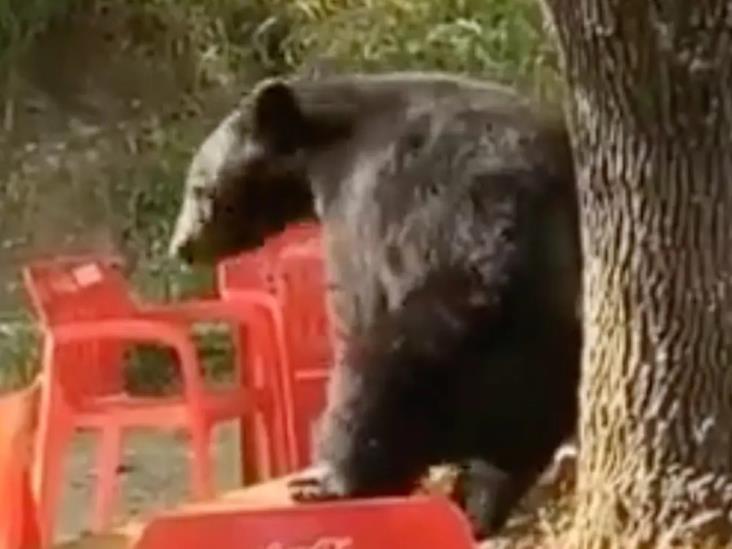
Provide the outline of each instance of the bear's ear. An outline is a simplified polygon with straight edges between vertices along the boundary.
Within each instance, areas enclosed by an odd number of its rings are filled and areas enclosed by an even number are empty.
[[[264,142],[270,149],[280,153],[291,153],[300,146],[305,132],[306,122],[298,101],[290,86],[280,80],[271,80],[262,85],[255,94],[253,116],[255,136]]]

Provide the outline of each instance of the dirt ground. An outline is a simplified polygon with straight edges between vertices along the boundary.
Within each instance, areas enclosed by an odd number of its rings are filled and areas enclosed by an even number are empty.
[[[121,500],[115,519],[118,523],[134,517],[143,517],[154,511],[173,506],[187,498],[188,480],[188,463],[187,446],[182,434],[153,431],[133,431],[126,437],[124,454],[120,471]],[[61,542],[76,538],[88,528],[90,517],[90,507],[94,476],[94,435],[84,433],[77,436],[66,464],[66,475],[67,481],[61,503],[56,530],[57,541]],[[238,444],[238,433],[235,423],[221,425],[215,432],[214,454],[217,467],[217,487],[222,490],[236,487],[239,481]]]

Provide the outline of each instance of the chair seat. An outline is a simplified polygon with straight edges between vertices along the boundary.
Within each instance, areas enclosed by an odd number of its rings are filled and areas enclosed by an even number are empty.
[[[86,400],[79,405],[75,415],[76,424],[80,427],[102,428],[114,425],[119,427],[140,426],[158,427],[163,426],[176,427],[190,422],[190,403],[181,395],[158,397],[143,397],[131,396],[125,393],[120,393]],[[243,388],[210,390],[203,398],[203,414],[206,421],[217,421],[229,418],[236,418],[260,409],[266,405],[265,394],[251,392]]]
[[[375,498],[316,503],[301,505],[267,503],[262,490],[258,487],[255,500],[266,502],[249,506],[242,500],[235,503],[222,504],[220,509],[209,506],[158,515],[144,527],[133,549],[196,549],[209,546],[224,549],[259,549],[263,548],[314,549],[327,548],[392,549],[471,549],[475,547],[469,524],[463,514],[447,499],[434,496],[421,496],[394,498]],[[271,499],[285,500],[286,480],[278,480],[276,485],[269,486]]]

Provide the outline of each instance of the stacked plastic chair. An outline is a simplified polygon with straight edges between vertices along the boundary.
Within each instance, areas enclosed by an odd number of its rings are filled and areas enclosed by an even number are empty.
[[[321,242],[318,238],[282,250],[276,268],[278,291],[286,320],[284,328],[285,353],[288,359],[282,366],[282,376],[289,422],[289,440],[294,442],[290,449],[293,456],[293,466],[296,471],[311,465],[313,440],[316,424],[326,404],[326,385],[334,359],[334,352],[337,343],[328,314],[325,298],[326,282]]]
[[[273,328],[270,319],[280,314],[272,297],[261,292],[239,297],[235,305],[219,300],[188,302],[167,307],[142,306],[133,299],[122,275],[109,260],[96,258],[69,258],[35,262],[25,267],[23,274],[43,335],[43,378],[34,475],[44,547],[52,540],[54,519],[62,482],[63,459],[73,433],[79,429],[95,429],[100,435],[97,456],[97,478],[93,520],[93,530],[103,530],[109,525],[114,502],[116,479],[124,430],[129,427],[184,428],[190,436],[192,451],[191,491],[196,499],[209,498],[213,492],[213,473],[210,452],[211,429],[219,421],[243,418],[258,427],[246,430],[247,439],[242,443],[250,453],[247,459],[260,461],[252,470],[263,476],[280,475],[289,465],[286,451],[284,405],[280,400],[283,392],[277,370],[270,365],[281,361],[275,354],[282,347],[275,342],[279,332]],[[231,387],[214,390],[206,386],[190,329],[191,323],[202,320],[226,320],[246,328],[248,340],[258,342],[248,346],[248,360],[237,359],[238,381]],[[131,396],[122,391],[123,346],[132,342],[164,345],[174,351],[182,378],[183,393],[175,397],[145,398]]]
[[[220,261],[217,270],[218,291],[223,300],[235,303],[238,297],[253,291],[265,291],[277,300],[280,313],[274,322],[277,327],[282,359],[278,364],[279,376],[283,381],[283,400],[287,421],[287,440],[290,463],[289,471],[299,470],[310,465],[313,427],[325,404],[325,389],[336,343],[327,312],[325,298],[326,285],[322,251],[321,228],[317,223],[301,223],[288,226],[283,232],[267,240],[260,249]]]

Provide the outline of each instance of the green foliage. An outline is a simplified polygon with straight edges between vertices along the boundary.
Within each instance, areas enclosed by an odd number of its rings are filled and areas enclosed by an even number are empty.
[[[293,68],[320,62],[330,63],[338,69],[359,69],[369,71],[396,69],[442,70],[494,78],[528,87],[542,96],[554,95],[556,84],[555,59],[545,40],[538,3],[531,0],[273,0],[273,9],[286,19],[291,32],[282,43],[283,55],[288,65]]]
[[[4,322],[0,322],[0,390],[17,388],[28,384],[37,370],[39,347],[39,337],[32,324],[25,319],[14,319]]]
[[[3,67],[32,40],[37,33],[43,31],[51,20],[68,10],[71,3],[71,0],[0,0],[0,67]]]
[[[182,123],[167,125],[153,124],[147,133],[146,152],[117,166],[115,172],[119,174],[112,199],[119,207],[116,215],[123,234],[124,244],[128,257],[135,257],[131,280],[141,294],[148,299],[179,299],[211,287],[213,274],[210,269],[201,267],[190,269],[166,257],[167,243],[180,202],[180,191],[191,153],[202,137],[201,133],[192,130]]]
[[[165,250],[180,199],[181,187],[193,150],[250,83],[266,75],[318,68],[367,71],[404,69],[452,71],[513,82],[541,98],[555,100],[559,91],[555,56],[547,46],[537,3],[533,0],[167,0],[0,0],[0,89],[7,91],[0,106],[0,124],[6,130],[10,119],[17,127],[0,133],[0,197],[0,308],[23,303],[17,281],[4,282],[3,265],[22,260],[40,221],[51,236],[62,232],[53,216],[35,212],[41,202],[62,221],[74,220],[83,234],[91,225],[108,227],[129,263],[131,282],[146,299],[181,299],[212,288],[212,271],[205,268],[190,269],[165,258]],[[92,95],[102,87],[100,105],[116,94],[121,103],[137,102],[141,105],[114,123],[102,108],[91,132],[73,130],[86,111],[72,112],[73,101],[51,101],[39,120],[62,120],[62,124],[48,122],[49,131],[31,117],[25,128],[21,105],[38,90],[28,88],[22,75],[25,52],[41,48],[43,38],[51,32],[84,35],[97,28],[109,29],[113,50],[79,64],[92,66],[91,72],[74,75],[75,66],[66,66],[62,74],[42,75],[51,85],[36,95],[43,99],[62,88],[61,80],[77,79],[76,85],[105,70],[117,74],[105,90],[103,77],[87,93]],[[28,325],[0,323],[0,387],[25,383],[37,366],[35,333]],[[172,380],[170,371],[151,369],[151,364],[165,362],[157,351],[142,349],[132,357],[132,375],[140,387],[154,388]],[[162,104],[146,99],[144,91],[161,87],[165,73],[170,81]],[[129,83],[140,75],[129,68],[149,67],[131,98],[116,82]],[[71,86],[73,100],[85,95]],[[228,352],[211,350],[206,353],[223,356]],[[72,50],[72,58],[88,52]]]

